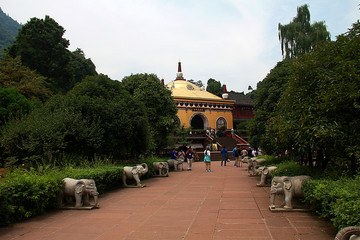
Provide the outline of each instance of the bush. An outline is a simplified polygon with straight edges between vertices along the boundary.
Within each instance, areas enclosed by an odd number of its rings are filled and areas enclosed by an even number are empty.
[[[284,163],[276,164],[276,165],[278,168],[273,171],[272,172],[272,176],[295,176],[306,175],[313,176],[314,174],[314,170],[309,168],[309,167],[298,164],[294,162],[282,162]]]
[[[27,171],[18,169],[11,173],[6,174],[5,179],[0,184],[0,226],[5,225],[43,213],[47,210],[55,208],[57,203],[57,192],[62,188],[62,178],[69,177],[79,179],[83,178],[94,179],[98,190],[100,194],[119,186],[121,183],[123,166],[117,165],[111,165],[99,165],[80,169],[69,167],[63,170],[50,169],[41,173],[33,171]]]
[[[1,207],[0,216],[0,225],[5,225],[22,219],[41,214],[47,209],[55,207],[56,202],[56,193],[61,187],[62,183],[57,179],[50,176],[40,176],[34,173],[30,173],[25,171],[18,170],[8,175],[7,174],[4,182],[0,182],[0,203]]]
[[[4,156],[14,158],[19,160],[23,160],[31,166],[40,159],[56,157],[64,152],[69,153],[76,153],[84,155],[94,153],[100,147],[102,140],[102,130],[99,123],[91,123],[83,119],[81,114],[70,111],[66,109],[57,109],[53,111],[45,108],[39,108],[30,113],[26,118],[11,121],[3,128],[2,135],[0,139],[0,143],[4,150]]]
[[[61,170],[52,168],[40,167],[36,170],[28,170],[18,169],[10,173],[6,174],[4,179],[0,184],[0,226],[7,225],[14,222],[44,213],[46,210],[56,208],[57,200],[57,193],[61,188],[63,183],[62,179],[66,177],[77,179],[94,179],[98,192],[101,194],[118,187],[122,184],[123,165],[117,165],[109,163],[108,159],[102,160],[98,158],[99,161],[83,163],[88,167],[78,168],[68,166]],[[153,162],[166,161],[164,158],[147,158],[136,162],[130,161],[128,165],[132,166],[138,163],[147,163],[149,170],[145,178],[151,177],[153,172]]]
[[[311,180],[304,182],[303,189],[306,203],[313,208],[315,208],[322,217],[328,218],[332,221],[334,225],[340,229],[349,226],[353,226],[360,225],[360,176],[357,176],[355,179],[343,178],[339,180]]]

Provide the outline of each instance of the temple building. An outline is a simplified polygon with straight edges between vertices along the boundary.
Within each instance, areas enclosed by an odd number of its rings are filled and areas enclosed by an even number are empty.
[[[176,79],[167,84],[166,87],[171,90],[173,99],[177,105],[178,111],[177,115],[180,127],[182,124],[185,128],[200,129],[229,130],[233,128],[233,109],[236,101],[228,99],[228,94],[224,92],[222,98],[206,91],[203,87],[201,88],[194,84],[184,79],[181,67],[181,61],[178,64],[178,70]]]

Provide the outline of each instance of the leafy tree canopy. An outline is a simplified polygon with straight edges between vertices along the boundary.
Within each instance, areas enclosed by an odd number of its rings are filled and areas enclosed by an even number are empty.
[[[91,60],[92,59],[86,59],[85,54],[82,50],[78,48],[73,52],[71,54],[70,66],[71,66],[74,76],[73,82],[69,88],[72,89],[75,84],[79,82],[87,76],[93,76],[97,74],[95,65],[94,64]]]
[[[279,39],[281,42],[281,46],[282,54],[284,58],[294,58],[302,54],[309,52],[314,46],[317,42],[322,41],[330,41],[330,34],[327,30],[327,28],[324,21],[318,22],[310,23],[310,15],[309,6],[306,4],[297,8],[297,15],[289,24],[283,25],[279,23],[278,26],[279,35]]]
[[[25,66],[21,63],[20,57],[13,58],[9,57],[5,57],[0,59],[0,86],[7,88],[14,88],[26,97],[31,100],[38,99],[43,102],[50,98],[52,94],[49,88],[47,88],[46,78],[31,70]]]
[[[250,122],[248,126],[249,132],[250,142],[255,146],[260,146],[266,151],[270,152],[274,149],[274,145],[273,138],[270,134],[266,134],[266,127],[269,120],[273,115],[277,109],[278,102],[281,96],[285,90],[288,82],[289,82],[291,75],[290,60],[283,60],[277,64],[263,80],[257,84],[257,89],[252,92],[254,99],[255,116]]]
[[[177,108],[171,96],[171,91],[170,91],[164,87],[158,77],[154,74],[136,74],[123,78],[122,83],[125,89],[129,91],[131,95],[133,95],[136,100],[143,103],[146,107],[146,112],[150,123],[154,146],[153,147],[157,149],[167,146],[168,142],[167,138],[176,125],[174,123],[176,119]]]
[[[75,112],[82,114],[83,118],[90,122],[95,124],[99,123],[103,131],[102,144],[99,153],[107,155],[111,155],[117,158],[135,157],[139,154],[144,153],[148,150],[149,142],[149,129],[147,116],[145,107],[143,103],[138,101],[133,97],[122,87],[120,82],[112,80],[104,75],[98,75],[96,76],[86,77],[82,82],[77,84],[65,97],[58,97],[47,103],[49,107],[55,109],[62,105],[67,108],[71,109]]]
[[[276,110],[267,124],[267,131],[271,131],[273,137],[277,139],[276,145],[277,149],[292,149],[298,154],[307,156],[311,161],[313,152],[317,152],[318,162],[324,170],[333,156],[346,162],[350,158],[353,171],[358,168],[360,160],[360,149],[358,145],[360,133],[360,124],[358,120],[360,116],[359,106],[360,98],[360,76],[359,72],[360,66],[359,60],[360,56],[360,23],[356,22],[348,32],[337,37],[336,42],[326,42],[319,44],[309,53],[303,55],[292,62],[290,71],[292,74],[286,89],[279,102]]]
[[[4,88],[0,87],[0,125],[2,125],[11,118],[20,117],[23,115],[27,114],[32,108],[33,107],[31,103],[21,94],[16,90],[11,88]]]
[[[206,90],[207,91],[214,94],[218,96],[221,96],[223,90],[222,87],[221,82],[211,78],[207,81],[207,85]]]
[[[45,16],[45,19],[31,18],[20,30],[13,45],[8,50],[9,55],[13,57],[20,56],[23,64],[27,66],[32,70],[35,70],[45,77],[49,78],[54,90],[64,93],[68,91],[73,80],[70,64],[71,55],[67,48],[70,42],[62,37],[65,31],[57,22],[48,16]]]

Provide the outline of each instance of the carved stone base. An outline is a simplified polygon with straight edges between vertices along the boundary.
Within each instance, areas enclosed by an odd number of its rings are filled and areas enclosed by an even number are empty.
[[[269,205],[269,210],[272,212],[310,212],[314,211],[310,209],[296,208],[287,208],[279,207],[271,208]]]
[[[123,188],[143,188],[147,186],[145,185],[137,186],[131,185],[127,185],[129,186],[123,186]]]
[[[59,209],[70,210],[91,210],[95,208],[99,208],[98,206],[92,205],[80,207],[68,206],[64,205],[66,206],[59,207]]]
[[[271,187],[271,184],[267,184],[263,185],[258,184],[255,186],[260,187]]]

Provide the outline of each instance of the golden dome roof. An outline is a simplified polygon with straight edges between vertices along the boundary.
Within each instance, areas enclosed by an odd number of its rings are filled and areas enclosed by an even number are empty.
[[[185,80],[176,80],[171,82],[166,85],[167,89],[171,90],[173,98],[182,98],[191,99],[206,100],[225,101],[227,101],[223,99],[209,92],[208,92],[194,84]]]

